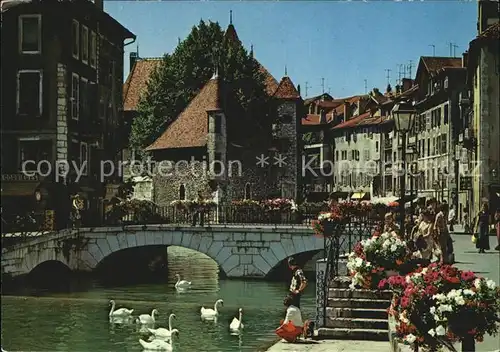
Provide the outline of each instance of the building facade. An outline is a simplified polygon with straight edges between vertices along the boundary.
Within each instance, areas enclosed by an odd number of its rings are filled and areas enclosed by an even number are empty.
[[[467,72],[469,88],[473,93],[465,97],[464,103],[470,103],[472,115],[467,113],[467,104],[464,104],[464,116],[473,118],[466,120],[461,133],[461,138],[465,148],[464,154],[470,156],[468,167],[470,171],[472,182],[472,194],[473,202],[472,213],[477,215],[483,203],[488,202],[492,208],[500,208],[500,137],[500,91],[499,86],[500,56],[499,52],[500,28],[498,15],[499,2],[479,1],[478,6],[478,36],[469,44]]]
[[[459,192],[458,187],[459,172],[455,146],[458,142],[459,129],[461,124],[460,101],[460,95],[465,89],[466,70],[463,66],[463,58],[441,57],[421,57],[418,66],[415,80],[418,85],[418,91],[415,104],[417,115],[415,123],[416,151],[420,175],[417,182],[418,196],[426,198],[434,197],[441,201],[445,201],[457,208],[457,215],[461,216],[464,209],[468,207],[466,192]]]
[[[100,200],[105,197],[106,183],[119,183],[119,174],[110,169],[101,171],[101,161],[107,160],[109,165],[116,166],[120,158],[119,152],[126,141],[121,132],[122,109],[123,51],[125,40],[135,38],[132,33],[103,11],[102,2],[81,1],[39,2],[24,1],[2,3],[2,107],[2,193],[3,215],[9,211],[20,213],[53,209],[59,226],[66,226],[69,209],[69,195],[79,193],[87,200],[87,212],[92,213],[100,211]]]

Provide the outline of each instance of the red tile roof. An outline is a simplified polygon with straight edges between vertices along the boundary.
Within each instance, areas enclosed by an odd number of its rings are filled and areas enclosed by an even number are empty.
[[[145,150],[159,150],[175,148],[201,147],[206,145],[207,141],[208,125],[208,116],[207,111],[211,111],[218,110],[220,106],[220,83],[218,78],[212,78],[200,91],[196,96],[173,122],[169,125],[164,133],[152,144]]]
[[[444,68],[462,68],[462,58],[442,57],[421,57],[421,61],[422,60],[428,72],[432,73]]]
[[[124,111],[136,111],[142,94],[146,91],[148,81],[150,76],[163,60],[160,58],[149,58],[147,59],[139,59],[134,65],[123,86],[123,93]]]
[[[272,96],[276,91],[278,87],[278,83],[276,79],[269,73],[269,71],[256,60],[254,59],[256,62],[258,66],[259,70],[262,74],[264,79],[264,83],[266,88],[266,91],[269,96]]]
[[[301,125],[321,125],[320,121],[320,117],[321,118],[319,114],[309,114],[305,116],[307,117],[302,118],[301,123]],[[332,122],[333,118],[333,114],[326,114],[326,124]]]
[[[371,116],[371,112],[366,112],[362,114],[352,118],[333,127],[334,130],[341,129],[355,127],[361,123],[363,121]]]
[[[277,89],[274,95],[275,98],[284,99],[300,99],[301,97],[290,78],[288,76],[284,76],[281,80]]]

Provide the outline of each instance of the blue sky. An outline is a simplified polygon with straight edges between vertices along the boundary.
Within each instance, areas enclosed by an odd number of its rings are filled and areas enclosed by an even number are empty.
[[[413,60],[412,75],[414,77],[419,56],[433,56],[433,48],[429,45],[435,45],[435,56],[450,56],[450,41],[458,46],[453,50],[460,57],[476,34],[477,2],[445,0],[441,1],[407,2],[379,1],[375,2],[295,1],[286,2],[246,1],[234,2],[224,1],[184,2],[166,1],[155,2],[143,1],[105,1],[105,10],[137,35],[140,57],[157,57],[173,50],[177,44],[178,37],[185,38],[200,19],[218,21],[224,29],[229,23],[229,11],[233,10],[233,23],[242,42],[248,48],[253,44],[256,58],[279,80],[283,76],[285,64],[289,75],[296,85],[300,84],[303,97],[307,81],[309,96],[322,93],[322,77],[326,91],[336,97],[365,93],[365,78],[369,92],[374,86],[384,90],[387,84],[387,69],[391,69],[390,80],[393,88],[398,77],[399,65],[409,65]],[[126,47],[125,74],[129,72],[128,54],[132,50],[136,51],[136,44]]]

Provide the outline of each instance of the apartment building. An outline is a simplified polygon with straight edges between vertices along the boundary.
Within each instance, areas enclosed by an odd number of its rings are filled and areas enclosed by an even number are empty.
[[[467,205],[467,193],[458,190],[459,168],[459,162],[454,147],[458,142],[458,138],[461,122],[459,99],[460,95],[465,89],[466,70],[463,66],[463,59],[451,57],[420,57],[415,80],[418,87],[415,105],[417,112],[414,131],[416,138],[416,151],[418,163],[418,168],[421,172],[417,182],[418,196],[427,198],[435,197],[455,206],[460,216]]]
[[[463,186],[467,189],[472,207],[472,214],[477,214],[484,202],[488,202],[491,208],[500,208],[500,89],[499,85],[500,59],[499,49],[500,33],[500,27],[498,14],[500,10],[500,3],[490,1],[478,1],[478,33],[476,38],[470,42],[467,57],[467,79],[469,94],[464,94],[462,107],[464,119],[459,135],[463,150],[463,161],[462,168],[468,167],[467,179],[463,179]]]
[[[69,195],[79,193],[87,200],[87,208],[90,213],[99,211],[100,201],[105,195],[106,183],[116,183],[120,181],[118,173],[110,173],[105,179],[101,179],[101,160],[119,161],[119,152],[126,141],[121,132],[122,111],[123,51],[126,39],[135,39],[134,35],[104,11],[102,1],[65,1],[49,2],[27,1],[2,2],[1,52],[2,58],[1,72],[2,86],[1,96],[2,146],[2,217],[7,212],[22,214],[33,211],[43,212],[48,209],[54,210],[58,226],[65,227],[70,207]],[[57,163],[66,162],[70,164],[69,170],[56,170]],[[56,177],[56,171],[68,172],[66,176]]]

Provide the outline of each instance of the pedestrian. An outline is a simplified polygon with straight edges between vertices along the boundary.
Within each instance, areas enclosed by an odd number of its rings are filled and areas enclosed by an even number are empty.
[[[286,313],[285,317],[281,322],[280,326],[276,329],[276,333],[279,337],[284,339],[288,342],[295,342],[299,336],[303,333],[303,324],[301,312],[299,308],[293,304],[295,299],[291,296],[286,296],[283,302],[286,308]]]
[[[443,203],[438,206],[438,212],[435,217],[434,228],[436,238],[434,239],[439,246],[441,253],[441,263],[450,264],[451,259],[450,257],[453,252],[453,244],[448,230],[446,214],[448,213],[448,203]]]
[[[476,247],[479,251],[479,253],[485,253],[485,251],[490,249],[489,238],[490,214],[488,204],[484,202],[482,209],[477,216],[477,221],[475,227],[474,235],[476,238]]]
[[[422,212],[423,220],[419,224],[418,229],[412,233],[413,236],[412,241],[413,243],[412,248],[413,246],[418,254],[417,256],[424,260],[429,262],[432,260],[437,244],[436,244],[433,236],[434,228],[434,224],[430,210],[431,209],[427,209]]]
[[[500,250],[500,208],[497,208],[495,214],[494,220],[495,220],[496,229],[497,241],[497,245],[495,248],[495,250]]]
[[[200,190],[198,193],[198,198],[195,205],[194,209],[193,220],[193,226],[196,226],[199,219],[200,226],[204,226],[205,208],[205,200],[202,192]]]
[[[469,218],[468,212],[466,209],[463,216],[463,222],[464,232],[466,233],[470,233],[470,229]]]
[[[293,300],[291,304],[297,307],[300,308],[300,299],[303,292],[307,285],[307,280],[302,269],[298,265],[294,257],[290,257],[288,260],[288,265],[292,272],[292,276],[291,283],[289,288],[290,294]]]
[[[456,219],[456,215],[455,210],[453,206],[454,205],[450,205],[450,208],[448,214],[448,221],[450,233],[454,231],[454,226]]]

